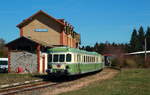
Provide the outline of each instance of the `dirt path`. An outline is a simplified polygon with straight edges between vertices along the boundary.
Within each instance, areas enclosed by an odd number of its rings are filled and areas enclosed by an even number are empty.
[[[58,88],[57,90],[57,88],[52,90],[48,92],[43,93],[42,95],[54,95],[59,94],[65,92],[76,90],[77,90],[83,87],[87,86],[91,83],[95,82],[96,81],[100,81],[112,78],[113,77],[119,72],[115,70],[106,69],[104,70],[103,71],[91,76],[86,77],[73,82],[71,82],[67,84],[68,86]]]

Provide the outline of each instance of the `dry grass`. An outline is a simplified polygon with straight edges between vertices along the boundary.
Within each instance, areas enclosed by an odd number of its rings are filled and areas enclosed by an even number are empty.
[[[30,74],[10,74],[4,73],[2,74],[1,72],[0,77],[0,85],[7,84],[9,84],[19,82],[29,81],[29,80],[42,79],[38,77],[34,77],[34,75]],[[37,74],[36,73],[36,75],[37,75]]]
[[[115,77],[112,79],[105,81],[101,82],[101,81],[96,82],[87,87],[80,89],[80,90],[68,92],[61,94],[59,95],[150,95],[150,80],[149,82],[150,76],[150,69],[125,69]]]

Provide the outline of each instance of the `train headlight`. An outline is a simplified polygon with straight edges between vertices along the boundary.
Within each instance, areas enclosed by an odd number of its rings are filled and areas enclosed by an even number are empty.
[[[59,64],[56,66],[59,68],[62,66]]]
[[[66,69],[69,69],[69,66],[67,64]]]

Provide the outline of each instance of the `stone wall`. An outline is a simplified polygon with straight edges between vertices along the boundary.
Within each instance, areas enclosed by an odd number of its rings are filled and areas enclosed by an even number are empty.
[[[19,67],[23,68],[23,72],[28,73],[37,73],[37,57],[36,53],[32,53],[23,51],[19,52],[10,52],[10,65],[11,63],[10,68],[10,72],[17,72],[18,70],[17,71],[18,67]]]

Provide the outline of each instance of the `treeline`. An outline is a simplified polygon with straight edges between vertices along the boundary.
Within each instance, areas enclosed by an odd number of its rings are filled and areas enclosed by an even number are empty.
[[[121,44],[115,43],[111,43],[107,42],[103,43],[95,43],[95,45],[93,46],[88,45],[86,46],[82,46],[81,49],[89,51],[95,51],[102,54],[111,53],[111,54],[120,52],[125,53],[140,51],[144,51],[145,49],[145,40],[146,38],[147,50],[150,50],[150,28],[149,26],[145,32],[142,26],[138,29],[140,30],[133,29],[133,31],[131,35],[131,38],[129,43],[119,43]]]
[[[131,38],[129,43],[119,43],[121,44],[115,43],[111,43],[107,42],[103,43],[95,43],[95,45],[93,46],[87,45],[89,46],[82,46],[81,49],[89,51],[95,51],[101,54],[112,54],[116,56],[112,61],[112,65],[115,66],[121,67],[122,69],[122,67],[135,68],[150,68],[150,56],[147,56],[146,60],[145,58],[146,57],[142,55],[136,56],[132,55],[132,56],[130,55],[126,56],[122,56],[122,54],[134,52],[140,51],[144,51],[145,49],[145,44],[148,51],[149,49],[150,51],[150,27],[147,27],[146,31],[143,30],[145,29],[141,26],[137,31],[137,29],[133,29],[133,31],[131,35]]]
[[[130,45],[126,44],[121,43],[123,44],[112,43],[107,42],[103,43],[97,43],[93,46],[88,46],[90,45],[84,46],[83,45],[80,49],[88,51],[95,51],[101,54],[115,54],[124,53],[129,51],[128,48],[129,50],[129,46]]]
[[[0,38],[0,57],[7,57],[8,51],[6,47],[5,46],[5,41],[4,40]]]
[[[130,51],[134,52],[137,51],[141,51],[145,50],[145,44],[148,44],[146,46],[148,51],[149,49],[150,51],[150,28],[149,26],[145,32],[142,26],[139,28],[139,30],[134,29],[131,36],[130,45]]]
[[[144,29],[142,26],[137,30],[138,29],[133,29],[133,31],[131,35],[131,38],[129,43],[114,43],[116,42],[110,43],[107,41],[104,43],[100,43],[96,42],[94,46],[90,46],[90,45],[80,47],[80,49],[86,50],[89,51],[95,51],[101,54],[107,54],[126,53],[140,51],[144,51],[145,47],[145,40],[146,38],[147,50],[150,50],[150,27],[147,27],[147,29],[145,32]],[[4,40],[0,38],[0,57],[4,56],[5,58],[7,55],[7,49],[3,46],[5,45],[5,41]]]

